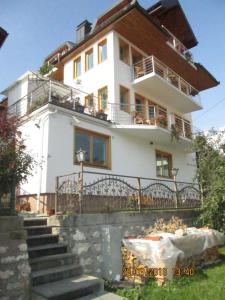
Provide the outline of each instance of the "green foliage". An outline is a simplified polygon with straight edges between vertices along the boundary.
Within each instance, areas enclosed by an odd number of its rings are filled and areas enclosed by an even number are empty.
[[[53,70],[53,66],[48,64],[45,64],[41,66],[39,70],[39,73],[44,76],[44,75],[48,74]]]
[[[18,126],[17,121],[14,117],[9,117],[6,112],[1,112],[0,115],[0,198],[3,193],[8,193],[11,191],[12,185],[16,184],[17,185],[22,182],[26,180],[28,175],[30,175],[33,167],[33,160],[31,156],[25,151],[24,141],[21,136],[21,132],[18,131],[17,126]]]
[[[205,136],[203,133],[199,133],[196,137],[194,143],[194,150],[196,151],[197,159],[197,178],[199,181],[203,194],[204,203],[201,212],[200,222],[203,224],[222,231],[225,231],[225,159],[224,144],[223,140],[225,135],[224,136],[224,132],[217,133],[216,131],[212,129]]]

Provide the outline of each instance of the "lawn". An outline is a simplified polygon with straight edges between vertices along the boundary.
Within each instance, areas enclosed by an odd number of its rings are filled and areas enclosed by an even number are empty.
[[[158,287],[154,281],[150,279],[146,286],[127,289],[113,289],[113,291],[119,295],[126,297],[130,300],[225,300],[225,247],[220,249],[222,262],[210,267],[199,270],[197,270],[195,276],[184,276],[177,278],[172,282],[162,287]]]

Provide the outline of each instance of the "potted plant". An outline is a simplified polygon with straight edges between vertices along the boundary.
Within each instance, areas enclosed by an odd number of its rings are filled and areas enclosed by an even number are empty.
[[[96,113],[96,117],[102,120],[107,121],[107,116],[108,116],[102,109],[100,110]]]
[[[158,125],[165,128],[167,127],[167,120],[165,116],[158,116],[157,120],[156,120]]]
[[[170,82],[174,85],[177,85],[178,84],[178,80],[177,75],[171,72],[169,74],[168,72],[168,77]]]
[[[75,103],[75,111],[76,111],[80,113],[84,113],[85,106],[83,106],[82,103],[81,105],[79,101]]]

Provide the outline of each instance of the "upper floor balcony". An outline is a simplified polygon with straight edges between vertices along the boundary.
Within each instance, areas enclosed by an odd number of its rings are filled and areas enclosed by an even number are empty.
[[[133,84],[136,91],[148,93],[148,95],[160,100],[160,101],[166,105],[172,106],[179,110],[183,114],[198,110],[202,108],[200,101],[199,92],[192,86],[176,73],[159,60],[153,56],[145,58],[133,65]]]
[[[96,120],[107,121],[109,126],[114,130],[118,130],[122,133],[129,134],[140,137],[153,142],[166,145],[171,142],[171,139],[180,140],[179,147],[189,146],[192,138],[192,127],[190,122],[182,117],[172,112],[168,112],[167,108],[147,100],[136,98],[134,104],[127,102],[123,102],[121,97],[120,103],[109,103],[108,99],[104,99],[104,109],[99,109],[99,98],[89,94],[81,95],[81,91],[57,82],[49,80],[45,80],[40,82],[38,87],[34,89],[24,97],[9,107],[8,108],[8,114],[23,118],[48,105],[54,105],[60,110],[65,110],[72,115],[74,114],[78,117],[91,118]]]

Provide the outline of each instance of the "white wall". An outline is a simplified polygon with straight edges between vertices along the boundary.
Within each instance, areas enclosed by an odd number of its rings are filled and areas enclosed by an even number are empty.
[[[8,104],[9,106],[13,104],[20,99],[27,95],[28,91],[28,76],[22,80],[17,84],[9,90],[8,95]]]
[[[33,118],[26,121],[18,128],[22,133],[22,138],[25,140],[26,150],[33,158],[35,163],[34,168],[32,172],[32,176],[29,176],[28,181],[21,185],[21,194],[38,194],[40,186],[41,186],[40,192],[44,193],[46,190],[47,167],[49,158],[48,155],[49,124],[49,118],[53,118],[46,110],[41,113],[35,119],[34,115]],[[40,128],[35,125],[39,124]]]
[[[156,178],[156,172],[155,151],[156,149],[168,152],[173,155],[173,166],[180,169],[177,180],[191,182],[195,171],[194,163],[192,159],[193,155],[188,155],[174,147],[172,143],[166,147],[159,145],[150,145],[148,141],[140,139],[138,136],[135,138],[129,135],[121,134],[115,130],[110,129],[110,126],[101,126],[96,121],[88,122],[80,119],[78,126],[87,129],[111,136],[112,170],[88,167],[85,167],[85,170],[89,171],[110,173],[135,176]],[[47,188],[46,192],[54,192],[55,184],[55,177],[57,176],[80,171],[79,166],[73,164],[74,148],[75,150],[74,139],[74,124],[69,114],[58,113],[50,117],[49,124],[49,144],[48,153]]]
[[[83,91],[87,93],[93,93],[97,102],[98,90],[103,87],[108,86],[108,102],[113,102],[115,97],[114,92],[114,65],[113,61],[114,53],[114,49],[113,32],[109,33],[96,42],[89,47],[84,51],[75,56],[64,65],[64,83],[73,87],[78,88]],[[107,38],[107,59],[98,65],[98,43]],[[93,48],[94,58],[94,67],[91,69],[85,72],[85,52],[92,48]],[[76,79],[73,78],[73,60],[80,56],[81,56],[81,76]],[[81,84],[76,84],[77,79],[81,80]],[[85,94],[81,94],[81,99],[84,98]]]

